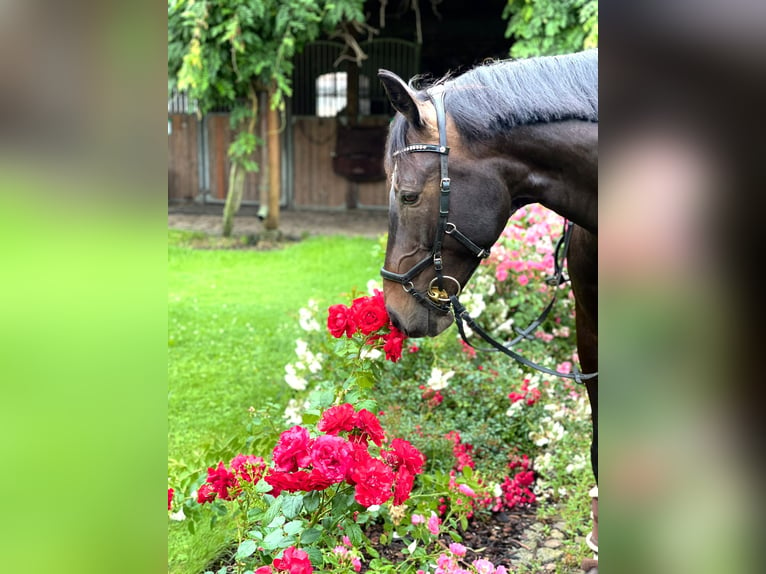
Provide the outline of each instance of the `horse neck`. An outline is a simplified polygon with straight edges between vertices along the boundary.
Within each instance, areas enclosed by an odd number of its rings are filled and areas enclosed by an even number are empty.
[[[530,203],[538,203],[592,232],[597,234],[598,138],[598,123],[571,120],[560,122],[516,127],[493,143],[496,163],[507,185],[513,210]]]

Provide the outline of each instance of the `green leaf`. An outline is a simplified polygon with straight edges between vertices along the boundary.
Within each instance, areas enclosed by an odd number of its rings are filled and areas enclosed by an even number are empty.
[[[373,388],[375,383],[375,380],[372,374],[368,371],[357,372],[354,381],[361,389],[367,390]]]
[[[345,531],[354,546],[360,546],[363,540],[363,536],[361,528],[355,523],[351,522],[346,524]]]
[[[256,551],[257,547],[254,541],[249,539],[242,542],[237,549],[235,556],[236,559],[239,560],[246,558],[250,556]]]
[[[302,532],[300,536],[301,543],[307,545],[311,544],[320,538],[321,534],[321,530],[317,528],[311,528]]]
[[[282,507],[283,514],[287,519],[291,519],[298,515],[303,506],[303,495],[285,495]]]
[[[321,492],[317,491],[313,491],[303,497],[303,504],[305,511],[310,513],[316,510],[320,503],[322,496]]]
[[[319,548],[315,547],[302,548],[308,555],[311,562],[314,567],[318,568],[322,566],[323,562],[322,552]]]
[[[360,401],[355,405],[358,410],[365,409],[373,413],[375,413],[379,410],[377,401],[370,399],[365,399]]]
[[[295,535],[299,533],[303,530],[304,526],[303,521],[299,520],[292,520],[283,526],[284,531],[289,535]]]
[[[267,528],[279,528],[283,526],[285,524],[286,518],[283,514],[278,516],[274,517],[272,521],[271,522],[267,524]]]
[[[268,534],[264,539],[262,543],[263,547],[268,550],[272,550],[280,547],[282,542],[287,538],[284,534],[280,528],[273,531]]]
[[[262,479],[255,485],[255,493],[266,493],[271,491],[273,487],[269,483]]]
[[[315,425],[319,421],[320,415],[316,414],[311,414],[307,412],[302,414],[302,423],[305,425]]]
[[[281,496],[275,499],[272,503],[269,508],[266,512],[263,519],[266,524],[270,523],[280,513],[283,501],[283,497]]]

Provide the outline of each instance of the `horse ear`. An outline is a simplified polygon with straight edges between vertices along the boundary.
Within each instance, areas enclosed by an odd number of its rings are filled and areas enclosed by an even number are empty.
[[[385,69],[379,69],[378,76],[381,81],[393,107],[405,117],[414,127],[418,128],[423,125],[420,114],[416,93],[397,75]]]

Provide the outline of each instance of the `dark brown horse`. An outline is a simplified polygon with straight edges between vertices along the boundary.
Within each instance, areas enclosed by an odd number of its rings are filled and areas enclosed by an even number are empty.
[[[386,171],[390,181],[389,234],[383,274],[386,306],[394,324],[410,337],[437,336],[453,322],[456,297],[500,235],[514,211],[530,202],[543,205],[574,223],[566,261],[576,300],[576,335],[581,368],[584,373],[597,373],[597,277],[598,55],[596,50],[571,55],[502,62],[481,66],[455,78],[442,80],[427,89],[416,90],[390,71],[382,70],[378,74],[397,113],[390,127],[386,151]],[[594,474],[597,478],[597,376],[585,381],[592,410],[593,438],[591,451]]]

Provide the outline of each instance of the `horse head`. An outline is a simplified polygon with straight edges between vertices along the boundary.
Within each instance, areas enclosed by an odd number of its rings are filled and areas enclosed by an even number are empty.
[[[510,201],[504,183],[495,170],[482,169],[482,163],[492,160],[477,155],[461,145],[461,138],[443,105],[444,84],[425,90],[415,91],[394,73],[380,69],[379,76],[393,106],[398,112],[391,124],[386,146],[385,167],[390,186],[389,201],[389,229],[383,276],[386,305],[393,323],[410,337],[435,336],[445,330],[453,321],[448,297],[458,295],[503,230],[510,213]]]

